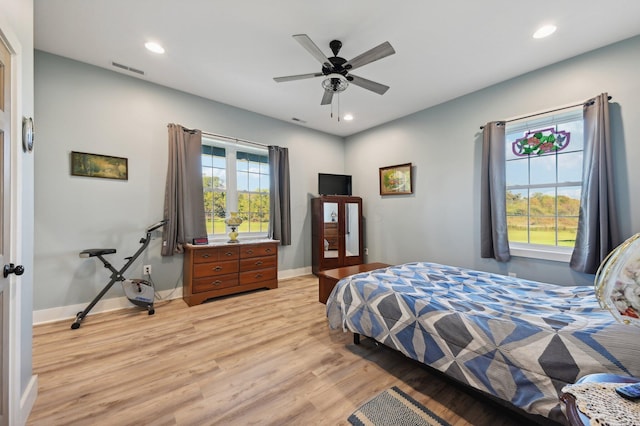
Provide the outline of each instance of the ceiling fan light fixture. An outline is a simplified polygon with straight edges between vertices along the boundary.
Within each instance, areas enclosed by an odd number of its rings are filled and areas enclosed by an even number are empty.
[[[348,87],[349,83],[345,76],[337,73],[333,73],[326,75],[326,78],[322,82],[322,86],[325,91],[340,92],[344,91]]]

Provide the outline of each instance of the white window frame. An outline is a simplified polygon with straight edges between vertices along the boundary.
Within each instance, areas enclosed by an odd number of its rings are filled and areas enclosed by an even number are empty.
[[[509,241],[509,248],[511,256],[522,257],[569,263],[574,249],[573,247],[556,246],[517,242],[513,242]],[[569,108],[561,113],[535,114],[536,118],[528,121],[524,119],[511,119],[506,122],[515,122],[515,124],[507,124],[505,130],[505,134],[509,134],[513,132],[514,127],[523,129],[527,127],[531,129],[543,127],[546,125],[556,125],[563,122],[572,121],[579,117],[582,119],[582,106],[570,109]],[[538,185],[541,187],[547,188],[552,187],[559,188],[568,186],[573,187],[577,186],[578,182],[556,183],[552,185],[548,184]],[[528,189],[535,189],[537,185],[529,185],[515,185],[506,187],[505,191],[509,190]],[[511,149],[511,142],[507,142],[506,149]],[[580,183],[580,187],[583,186],[583,177]],[[584,152],[584,143],[582,152]]]
[[[202,145],[208,145],[225,149],[226,198],[226,202],[225,211],[228,218],[230,212],[236,212],[238,207],[237,167],[237,152],[239,151],[268,156],[268,147],[262,148],[240,142],[235,140],[229,141],[219,138],[203,135],[202,138]],[[240,232],[241,239],[260,239],[268,237],[268,231],[262,232]],[[228,240],[228,233],[223,234],[208,234],[209,241],[220,242]]]

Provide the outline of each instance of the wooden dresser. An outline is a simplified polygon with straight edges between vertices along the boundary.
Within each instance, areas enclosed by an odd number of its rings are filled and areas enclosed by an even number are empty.
[[[189,306],[197,305],[211,298],[262,288],[277,288],[277,252],[278,240],[255,240],[230,244],[225,243],[202,245],[186,245],[184,259],[183,298]]]
[[[338,250],[339,243],[338,226],[338,222],[328,222],[324,224],[324,238],[326,246],[324,250]]]

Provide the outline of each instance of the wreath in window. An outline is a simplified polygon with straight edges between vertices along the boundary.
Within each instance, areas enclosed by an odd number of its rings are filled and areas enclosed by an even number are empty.
[[[563,150],[568,146],[570,139],[570,132],[562,131],[557,131],[553,128],[537,130],[527,132],[524,137],[517,139],[512,145],[513,153],[517,156],[527,156],[533,154],[539,155],[551,152],[555,152]]]

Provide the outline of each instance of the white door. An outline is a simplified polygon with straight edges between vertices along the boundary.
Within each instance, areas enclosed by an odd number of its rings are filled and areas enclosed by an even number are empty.
[[[10,168],[11,126],[11,56],[6,46],[0,38],[0,268],[9,263],[10,235],[10,180],[11,172]],[[0,389],[0,425],[9,425],[8,405],[9,383],[9,319],[10,307],[9,278],[0,270],[0,340],[1,344],[0,353],[0,374],[2,383]]]

